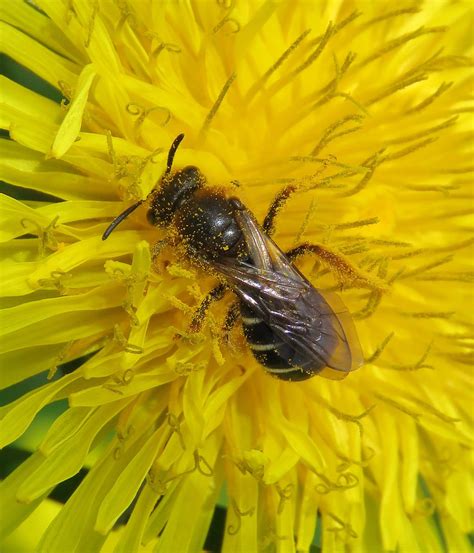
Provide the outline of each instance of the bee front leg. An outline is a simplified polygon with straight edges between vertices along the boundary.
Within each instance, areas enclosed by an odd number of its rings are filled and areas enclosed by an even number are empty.
[[[194,313],[191,322],[189,326],[189,332],[194,333],[199,332],[205,319],[207,312],[211,305],[211,304],[220,300],[223,298],[228,288],[226,285],[221,283],[212,289],[204,298],[199,306]]]
[[[151,248],[151,254],[153,262],[155,262],[156,258],[158,258],[161,253],[165,247],[169,244],[169,240],[167,237],[163,239],[156,242]]]

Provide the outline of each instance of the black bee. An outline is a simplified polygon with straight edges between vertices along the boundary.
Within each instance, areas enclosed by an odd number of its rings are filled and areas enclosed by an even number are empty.
[[[269,230],[279,205],[285,198],[281,195],[272,206],[262,229],[247,208],[236,197],[227,197],[223,189],[205,186],[205,178],[197,167],[192,166],[170,173],[175,153],[185,135],[181,134],[174,141],[169,150],[166,170],[161,180],[161,186],[150,193],[147,217],[152,225],[175,230],[191,259],[217,272],[225,282],[214,289],[202,303],[193,321],[192,327],[198,328],[210,303],[221,298],[228,287],[238,296],[244,335],[255,358],[272,375],[287,381],[304,380],[318,374],[330,378],[341,378],[362,364],[362,356],[356,332],[351,317],[341,300],[334,294],[322,294],[293,266],[289,257],[282,252],[265,231]],[[122,213],[112,222],[103,235],[105,241],[115,227],[146,200],[140,200]],[[301,253],[302,246],[292,253]]]

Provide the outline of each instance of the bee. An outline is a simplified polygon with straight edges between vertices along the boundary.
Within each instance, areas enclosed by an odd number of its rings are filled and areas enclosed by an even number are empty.
[[[206,179],[197,167],[191,166],[172,172],[173,158],[185,134],[179,134],[169,149],[166,169],[159,186],[152,190],[147,199],[138,201],[115,218],[103,234],[102,239],[106,239],[119,224],[144,202],[149,202],[147,217],[150,224],[166,229],[173,229],[191,259],[220,276],[223,282],[211,291],[198,309],[191,326],[197,330],[211,302],[221,299],[229,287],[237,296],[244,336],[253,355],[268,373],[284,381],[300,381],[318,375],[330,378],[342,378],[362,364],[363,359],[356,331],[348,310],[336,294],[323,293],[315,288],[292,263],[290,254],[285,254],[269,236],[273,218],[285,197],[284,193],[274,202],[262,228],[253,215],[236,197],[228,197],[224,189],[206,186]],[[301,252],[302,247],[293,249],[293,254]],[[229,319],[235,318],[236,309]]]

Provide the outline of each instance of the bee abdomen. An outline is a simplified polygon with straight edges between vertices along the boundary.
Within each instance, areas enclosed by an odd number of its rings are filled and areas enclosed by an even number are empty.
[[[268,373],[281,379],[294,381],[307,379],[314,375],[305,372],[300,368],[293,366],[291,361],[296,355],[294,349],[283,341],[279,336],[274,333],[272,329],[245,304],[241,303],[240,307],[243,330],[248,345],[257,361],[264,366]]]

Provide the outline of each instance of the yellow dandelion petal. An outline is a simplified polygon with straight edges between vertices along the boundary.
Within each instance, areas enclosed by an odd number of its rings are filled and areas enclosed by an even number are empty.
[[[0,197],[1,308],[0,351],[2,397],[0,443],[10,453],[48,415],[51,419],[35,451],[0,483],[2,536],[36,523],[50,497],[64,504],[50,515],[36,550],[43,552],[222,551],[277,552],[469,551],[472,528],[472,335],[472,76],[472,7],[466,2],[439,2],[422,5],[341,1],[315,2],[185,1],[177,3],[121,0],[11,1],[1,6],[0,29],[5,55],[31,73],[54,101],[27,84],[29,77],[0,77],[1,177],[6,184]],[[309,325],[283,285],[285,268],[277,268],[278,252],[227,199],[237,197],[250,211],[327,302],[334,320],[314,314]],[[284,379],[302,376],[291,353],[279,351],[273,340],[302,344],[319,323],[324,326],[317,344],[326,365],[320,376],[293,383]],[[230,230],[204,232],[206,209],[192,185],[222,200],[243,240],[237,258],[226,239]],[[351,350],[351,362],[332,346],[326,351],[326,331],[337,336],[336,319],[341,324]],[[236,303],[237,267],[257,290]],[[167,202],[156,192],[179,184],[180,195]],[[269,377],[271,355],[290,372]],[[269,304],[263,329],[251,298],[257,306]],[[204,177],[184,177],[185,166],[197,166]],[[75,478],[75,493],[65,493],[62,482]],[[206,248],[225,263],[201,258]],[[219,278],[232,286],[223,292]]]
[[[50,156],[59,158],[63,156],[77,137],[82,125],[82,120],[88,97],[88,94],[96,74],[92,65],[92,63],[84,67],[77,81],[77,90],[70,104],[66,115],[59,129],[52,146]]]
[[[3,19],[0,25],[3,41],[4,53],[17,61],[32,71],[47,82],[56,87],[59,82],[65,82],[73,85],[77,79],[76,72],[79,66],[58,54],[30,36],[11,25],[6,24]]]
[[[54,448],[41,447],[40,451],[45,455],[46,459],[38,470],[32,471],[19,488],[17,497],[20,502],[28,503],[41,496],[56,485],[77,473],[83,465],[92,443],[100,429],[110,421],[121,410],[126,406],[127,402],[122,400],[100,408],[83,416],[83,422],[79,430],[70,435],[66,441]]]

